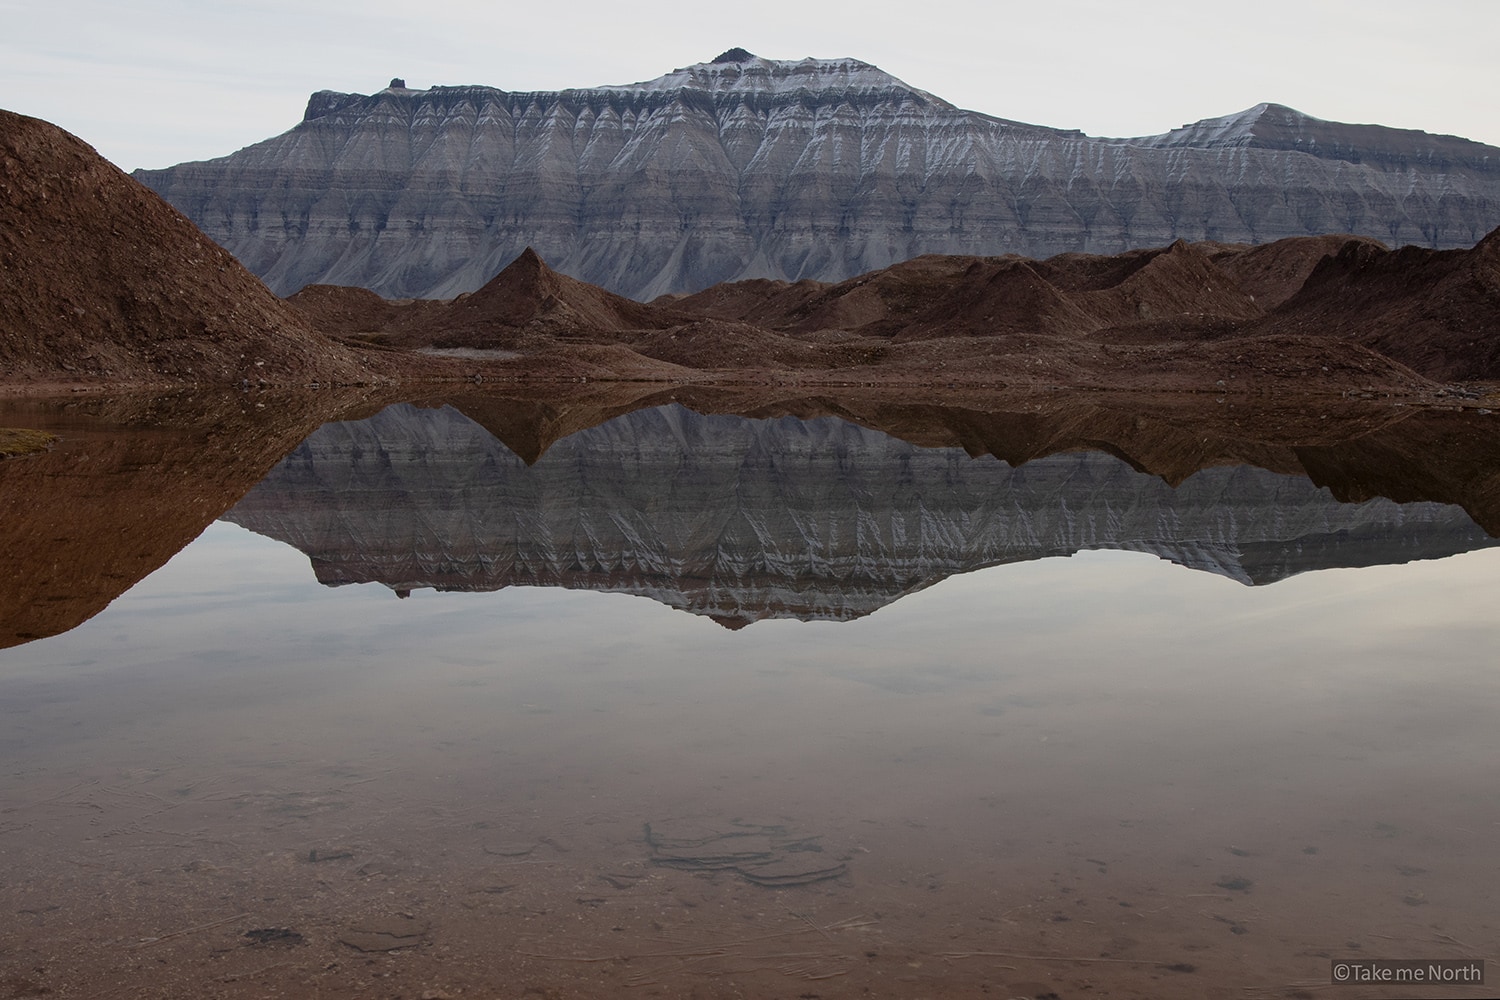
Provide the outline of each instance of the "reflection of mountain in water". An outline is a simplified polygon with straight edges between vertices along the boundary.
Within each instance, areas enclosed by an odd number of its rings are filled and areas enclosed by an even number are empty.
[[[1438,557],[1495,544],[1460,508],[1434,503],[1340,503],[1305,479],[1243,466],[1200,470],[1175,489],[1103,453],[1061,453],[1014,467],[956,449],[924,449],[841,420],[754,419],[701,415],[676,405],[637,411],[559,441],[529,467],[487,431],[452,408],[420,409],[403,403],[360,422],[327,424],[314,433],[224,517],[308,553],[322,583],[380,582],[395,589],[492,590],[517,584],[638,593],[736,626],[765,617],[851,619],[954,574],[992,565],[1105,548],[1140,551],[1256,585],[1308,570]]]

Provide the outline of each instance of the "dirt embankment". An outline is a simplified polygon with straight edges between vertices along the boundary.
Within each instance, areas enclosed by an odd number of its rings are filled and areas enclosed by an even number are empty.
[[[7,381],[52,380],[101,381],[116,385],[209,382],[227,385],[247,378],[250,382],[360,381],[369,378],[364,365],[350,351],[318,333],[234,259],[149,190],[115,168],[79,139],[36,119],[0,111],[0,365]]]

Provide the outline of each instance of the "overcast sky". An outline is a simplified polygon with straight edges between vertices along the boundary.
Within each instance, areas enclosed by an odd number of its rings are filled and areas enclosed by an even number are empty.
[[[127,170],[219,156],[288,130],[300,120],[309,93],[326,89],[371,94],[399,75],[412,87],[481,83],[509,90],[549,90],[644,81],[739,45],[767,58],[857,57],[956,104],[1002,117],[1110,136],[1147,135],[1273,100],[1322,118],[1452,133],[1500,146],[1500,0],[1268,0],[1231,4],[1200,0],[1037,0],[930,3],[791,0],[689,5],[650,0],[575,0],[571,3],[379,0],[0,0],[0,107],[59,123]]]

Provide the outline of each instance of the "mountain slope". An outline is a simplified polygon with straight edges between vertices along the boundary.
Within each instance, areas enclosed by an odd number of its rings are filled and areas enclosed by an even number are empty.
[[[1111,253],[1183,240],[1255,243],[1334,231],[1436,247],[1470,245],[1500,223],[1500,150],[1446,135],[1326,122],[1272,104],[1144,139],[1100,139],[962,110],[856,59],[773,61],[735,50],[641,84],[518,94],[487,87],[388,88],[373,95],[314,93],[299,126],[227,157],[136,173],[284,295],[312,282],[359,285],[392,297],[447,297],[476,289],[529,245],[561,272],[641,300],[745,278],[836,282],[927,253],[1045,257],[1064,252]]]

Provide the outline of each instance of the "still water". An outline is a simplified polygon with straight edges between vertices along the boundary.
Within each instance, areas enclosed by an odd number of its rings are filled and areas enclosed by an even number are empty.
[[[1338,502],[1303,479],[1243,468],[1200,471],[1174,489],[1109,455],[1066,453],[1019,466],[906,443],[841,421],[702,417],[677,407],[643,410],[559,440],[528,465],[457,412],[396,407],[319,429],[219,521],[99,614],[65,633],[0,651],[0,996],[259,996],[1292,997],[1322,993],[1334,958],[1467,958],[1500,959],[1496,883],[1500,553],[1459,507]],[[1338,987],[1340,997],[1406,995],[1369,987]]]

